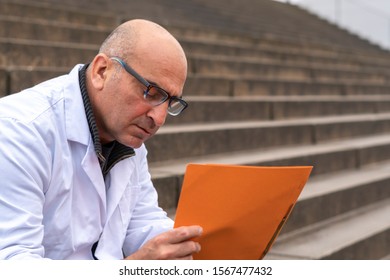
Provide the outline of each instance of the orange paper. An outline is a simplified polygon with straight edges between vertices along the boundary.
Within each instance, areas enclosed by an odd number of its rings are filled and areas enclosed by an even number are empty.
[[[240,166],[209,164],[188,164],[185,174],[181,193],[176,213],[175,227],[187,225],[200,225],[204,229],[202,236],[195,240],[201,243],[201,252],[194,255],[194,259],[204,259],[208,260],[215,259],[239,259],[243,260],[262,259],[270,248],[284,223],[287,219],[312,170],[312,166],[274,167]]]

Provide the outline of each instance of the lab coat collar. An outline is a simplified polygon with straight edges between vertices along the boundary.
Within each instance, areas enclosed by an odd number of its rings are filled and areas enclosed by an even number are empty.
[[[66,132],[68,141],[76,142],[82,144],[85,148],[85,152],[81,164],[84,171],[89,178],[99,196],[101,204],[103,205],[103,212],[106,213],[106,197],[104,180],[100,169],[100,165],[97,157],[88,124],[79,84],[79,70],[84,66],[80,64],[75,66],[67,76],[68,81],[64,83],[65,119]]]
[[[78,142],[85,145],[89,145],[92,140],[88,125],[84,106],[80,89],[79,82],[79,71],[83,65],[79,64],[74,67],[68,75],[69,81],[65,85],[64,91],[65,107],[65,112],[66,131],[68,140]]]

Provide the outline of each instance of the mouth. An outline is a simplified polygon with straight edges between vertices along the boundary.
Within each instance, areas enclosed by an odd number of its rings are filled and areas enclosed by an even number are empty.
[[[148,137],[152,135],[152,133],[146,129],[140,126],[136,125],[137,128],[144,134]]]

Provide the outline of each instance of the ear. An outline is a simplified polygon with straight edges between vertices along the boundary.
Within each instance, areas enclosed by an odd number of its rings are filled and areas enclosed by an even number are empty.
[[[108,75],[108,70],[109,60],[110,58],[104,54],[100,53],[100,54],[96,55],[90,66],[91,67],[90,71],[91,83],[92,87],[97,90],[102,90],[107,79]]]

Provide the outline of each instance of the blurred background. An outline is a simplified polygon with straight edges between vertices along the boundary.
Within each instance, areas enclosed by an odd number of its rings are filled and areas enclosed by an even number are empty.
[[[84,0],[0,0],[0,96],[8,95],[52,77],[68,72],[74,64],[90,62],[105,37],[121,22],[134,18],[151,19],[166,27],[179,39],[188,56],[189,72],[184,94],[191,106],[179,117],[168,119],[166,124],[155,137],[147,142],[151,174],[159,196],[160,204],[173,218],[186,165],[190,162],[199,162],[250,165],[314,165],[314,170],[289,219],[266,259],[390,259],[390,52],[390,9],[388,1],[339,0],[335,1],[210,0]],[[362,27],[370,27],[369,31],[362,31]]]
[[[386,49],[390,49],[390,1],[386,0],[330,0],[326,1],[316,0],[279,0],[279,2],[292,3],[297,5],[344,29],[369,40],[374,43]]]

